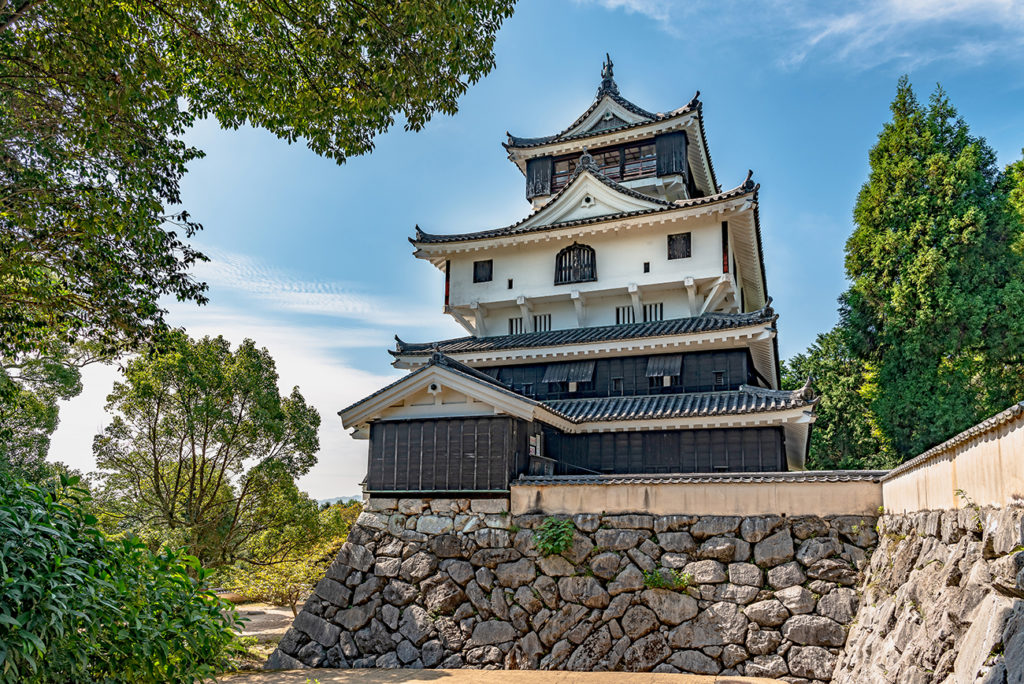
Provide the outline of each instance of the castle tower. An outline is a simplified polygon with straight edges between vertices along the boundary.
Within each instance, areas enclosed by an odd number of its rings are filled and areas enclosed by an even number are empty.
[[[706,139],[699,92],[687,105],[667,113],[650,113],[620,96],[609,57],[594,102],[569,128],[541,138],[507,137],[508,158],[524,173],[532,213],[512,225],[460,234],[435,234],[416,229],[413,252],[445,273],[444,310],[467,330],[464,338],[412,344],[396,338],[394,366],[412,371],[400,380],[340,412],[345,427],[370,441],[367,489],[371,495],[413,492],[499,493],[524,474],[564,477],[706,472],[770,472],[804,468],[815,401],[809,388],[781,391],[774,311],[767,293],[758,211],[758,187],[750,177],[727,191],[718,186]]]

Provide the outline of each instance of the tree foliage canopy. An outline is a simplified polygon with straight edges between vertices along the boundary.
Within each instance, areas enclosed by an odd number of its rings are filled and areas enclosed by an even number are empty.
[[[0,582],[0,682],[102,682],[207,681],[228,663],[238,619],[232,607],[216,597],[205,585],[205,574],[195,558],[168,549],[152,554],[140,541],[129,538],[117,541],[108,539],[96,528],[96,519],[83,511],[89,494],[77,486],[77,480],[64,478],[54,487],[32,486],[0,472]]]
[[[503,19],[512,13],[513,0],[389,1],[279,0],[251,3],[228,0],[148,0],[126,3],[96,0],[28,1],[0,6],[0,356],[37,350],[55,340],[95,339],[111,349],[134,348],[163,326],[162,295],[203,302],[205,287],[191,278],[188,268],[203,257],[185,241],[200,227],[183,209],[167,210],[180,202],[179,180],[200,151],[182,142],[181,136],[198,118],[215,117],[224,127],[259,126],[290,142],[303,138],[314,152],[341,161],[372,149],[373,139],[400,118],[408,129],[419,130],[435,113],[455,113],[459,96],[493,67],[493,42]]]
[[[793,390],[802,387],[808,377],[812,377],[815,389],[821,398],[815,409],[817,419],[812,430],[807,465],[809,469],[857,469],[891,466],[880,454],[877,441],[871,433],[869,406],[861,391],[865,378],[864,363],[850,353],[842,328],[837,328],[819,335],[806,352],[798,354],[783,364],[782,373],[783,388]]]
[[[277,371],[268,352],[247,339],[234,351],[222,337],[194,341],[178,333],[168,347],[127,363],[123,378],[109,394],[107,408],[116,416],[93,443],[103,482],[101,505],[113,528],[134,532],[155,545],[184,546],[210,567],[226,564],[245,552],[247,545],[268,534],[280,544],[299,538],[317,516],[317,505],[296,488],[294,478],[306,473],[316,462],[320,416],[295,387],[286,397],[279,394]]]
[[[860,191],[854,211],[855,228],[846,245],[846,273],[852,284],[840,299],[840,324],[790,364],[814,375],[824,396],[812,446],[812,462],[894,466],[1003,409],[1024,396],[1024,250],[1024,160],[999,172],[993,151],[982,138],[973,135],[939,87],[926,104],[918,101],[906,77],[902,78],[891,106],[892,120],[886,123],[869,155],[870,176]]]

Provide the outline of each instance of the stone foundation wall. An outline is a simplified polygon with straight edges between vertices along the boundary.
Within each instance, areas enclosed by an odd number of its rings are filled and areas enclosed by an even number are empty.
[[[271,667],[486,668],[681,672],[779,677],[788,682],[830,681],[860,601],[856,590],[877,538],[872,516],[744,517],[628,514],[571,516],[575,534],[570,548],[558,555],[543,557],[532,542],[546,515],[509,515],[507,499],[374,499],[369,501],[344,546],[267,665]],[[682,589],[659,587],[656,578],[672,579],[672,574],[693,576],[690,585]]]
[[[1024,507],[1013,506],[1000,509],[967,509],[882,516],[879,522],[880,542],[871,559],[864,586],[862,603],[833,681],[839,684],[894,682],[910,684],[985,682],[989,684],[1022,684],[1024,674]]]

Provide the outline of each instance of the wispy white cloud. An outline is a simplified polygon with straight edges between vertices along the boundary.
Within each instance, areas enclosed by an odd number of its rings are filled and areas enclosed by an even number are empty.
[[[266,307],[284,313],[315,314],[337,318],[351,319],[383,326],[424,326],[437,325],[436,311],[424,311],[423,307],[411,306],[407,299],[391,298],[367,293],[347,283],[336,281],[302,279],[264,262],[242,254],[212,249],[203,249],[211,261],[198,265],[195,269],[196,277],[208,283],[215,290],[228,288],[244,296],[257,299]]]
[[[886,0],[837,3],[773,0],[763,3],[751,3],[668,0],[575,0],[577,2],[646,16],[673,35],[701,31],[700,22],[713,22],[717,28],[732,36],[771,36],[777,51],[776,62],[780,68],[796,69],[807,63],[823,61],[842,64],[851,69],[861,70],[889,64],[906,71],[932,62],[948,62],[971,67],[1000,57],[1020,62],[1024,39],[1024,4],[1018,0]]]

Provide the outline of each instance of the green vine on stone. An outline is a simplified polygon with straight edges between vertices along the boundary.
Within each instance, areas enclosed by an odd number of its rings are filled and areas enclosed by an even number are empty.
[[[565,519],[561,520],[554,517],[548,517],[537,529],[534,538],[534,543],[537,549],[545,556],[558,554],[568,549],[572,543],[574,532],[574,527],[571,520]]]
[[[673,569],[657,568],[643,572],[644,582],[644,586],[648,588],[660,588],[671,589],[681,591],[685,590],[693,583],[694,579],[693,574]]]

